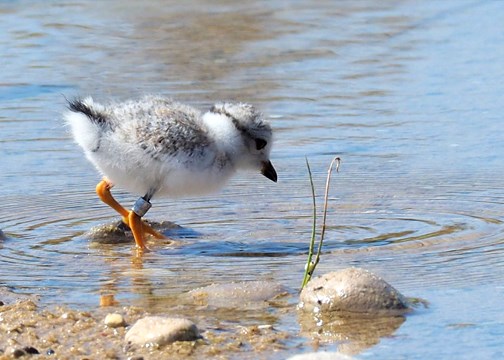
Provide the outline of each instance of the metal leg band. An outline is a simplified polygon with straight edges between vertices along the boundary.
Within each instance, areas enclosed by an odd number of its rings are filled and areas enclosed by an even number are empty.
[[[150,202],[146,200],[142,197],[140,197],[135,203],[132,209],[132,211],[138,215],[139,217],[143,217],[148,211],[151,207],[152,206]]]

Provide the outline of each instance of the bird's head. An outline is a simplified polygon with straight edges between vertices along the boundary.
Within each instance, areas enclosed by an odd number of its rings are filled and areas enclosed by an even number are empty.
[[[211,113],[218,114],[225,117],[231,123],[241,141],[242,147],[241,151],[234,154],[237,167],[257,169],[266,177],[275,182],[277,181],[277,174],[269,158],[273,139],[271,126],[262,118],[260,113],[251,105],[243,103],[216,103],[210,110]]]

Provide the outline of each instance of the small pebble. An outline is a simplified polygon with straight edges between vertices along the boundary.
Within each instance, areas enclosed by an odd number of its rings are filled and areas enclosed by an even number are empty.
[[[76,318],[74,314],[70,312],[66,312],[61,315],[61,319],[68,320],[76,320]]]
[[[100,307],[106,307],[115,305],[118,303],[115,299],[113,294],[108,294],[106,295],[101,295],[100,298]]]
[[[21,349],[17,349],[12,352],[12,356],[15,358],[19,358],[27,354],[26,353],[26,352]]]
[[[23,349],[26,353],[31,354],[40,354],[40,353],[36,348],[29,346],[28,347],[24,347]]]
[[[52,349],[48,349],[46,352],[47,355],[54,355],[55,353],[56,352]]]
[[[109,327],[114,328],[125,326],[125,321],[122,315],[115,313],[109,313],[111,314],[107,314],[104,320],[105,325]]]
[[[258,325],[258,329],[263,330],[268,330],[273,329],[273,325],[269,324],[264,324],[266,325]]]
[[[195,324],[191,320],[180,318],[169,318],[157,316],[148,316],[137,321],[125,335],[125,339],[129,346],[161,346],[172,343],[176,341],[192,341],[200,338],[199,332]]]

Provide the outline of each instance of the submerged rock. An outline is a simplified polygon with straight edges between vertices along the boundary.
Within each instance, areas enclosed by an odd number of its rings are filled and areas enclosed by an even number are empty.
[[[286,289],[280,284],[270,281],[245,281],[241,282],[236,282],[220,284],[214,284],[204,287],[191,290],[188,294],[191,299],[196,303],[200,305],[218,307],[241,308],[247,308],[267,305],[266,302],[282,295],[286,293]]]
[[[88,238],[93,242],[101,244],[117,244],[135,242],[130,228],[126,224],[119,220],[119,221],[112,223],[99,225],[90,229],[85,235]],[[170,231],[183,229],[182,227],[170,221],[157,222],[151,221],[146,221],[153,229],[163,234]]]
[[[0,241],[3,240],[7,239],[6,238],[6,237],[3,231],[0,229]]]
[[[356,355],[367,349],[372,347],[379,343],[381,339],[392,336],[405,321],[405,316],[401,315],[397,316],[381,316],[353,313],[337,313],[326,316],[316,315],[312,313],[305,312],[301,312],[297,315],[301,330],[300,334],[305,337],[314,340],[318,343],[326,343],[337,344],[338,352],[350,355]]]
[[[409,309],[409,305],[405,297],[384,280],[380,277],[366,270],[358,268],[349,268],[325,274],[310,281],[301,292],[298,308],[308,312],[324,315],[341,312],[367,314],[394,315],[403,313]]]
[[[129,347],[136,346],[140,347],[143,346],[158,347],[178,341],[192,341],[201,338],[199,331],[194,323],[188,319],[178,318],[172,318],[156,316],[148,316],[137,321],[125,335],[125,340]]]

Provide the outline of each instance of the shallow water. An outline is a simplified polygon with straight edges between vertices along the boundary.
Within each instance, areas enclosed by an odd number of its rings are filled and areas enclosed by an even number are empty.
[[[334,175],[325,245],[318,273],[356,265],[377,272],[406,295],[427,299],[430,309],[419,310],[373,344],[348,351],[362,358],[497,358],[503,355],[504,314],[501,310],[504,246],[504,134],[501,117],[503,112],[504,5],[499,1],[370,1],[308,2],[261,2],[254,5],[220,1],[210,7],[202,1],[178,2],[138,2],[0,1],[0,42],[2,73],[0,77],[0,193],[3,202],[0,212],[0,228],[8,238],[0,241],[0,283],[22,293],[41,293],[41,302],[50,305],[62,303],[84,308],[96,307],[100,293],[114,293],[121,304],[147,306],[169,313],[174,295],[215,282],[272,279],[292,289],[293,294],[300,285],[311,226],[311,198],[304,156],[310,159],[318,194],[322,195],[327,166],[334,155],[342,157],[341,173]],[[118,220],[114,212],[98,201],[93,188],[100,178],[72,141],[61,119],[66,97],[93,95],[96,100],[122,99],[158,92],[204,109],[222,98],[255,103],[271,121],[277,135],[271,159],[280,177],[277,185],[256,174],[240,174],[220,194],[180,200],[157,200],[148,215],[153,220],[172,220],[187,230],[173,235],[180,245],[151,244],[153,251],[136,262],[130,244],[91,246],[84,233],[94,226]],[[240,313],[240,324],[269,321],[281,329],[297,334],[301,330],[295,318],[269,310]],[[271,359],[311,350],[310,341],[301,334]],[[234,311],[203,312],[201,316],[237,322]],[[130,205],[138,195],[114,190],[119,200]],[[335,342],[323,348],[333,350],[340,344]]]

